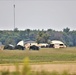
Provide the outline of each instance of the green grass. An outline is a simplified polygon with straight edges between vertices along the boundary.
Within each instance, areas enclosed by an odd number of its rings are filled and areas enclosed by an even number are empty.
[[[16,64],[15,67],[15,71],[12,71],[12,72],[7,69],[6,71],[5,69],[0,71],[0,75],[76,75],[76,73],[69,73],[69,72],[65,70],[66,71],[60,72],[60,73],[56,71],[52,71],[52,72],[42,70],[40,71],[32,71],[30,66],[29,63],[29,58],[25,58],[23,62],[23,66],[20,70],[19,65],[20,64]]]
[[[0,64],[7,63],[14,63],[19,62],[17,63],[22,63],[22,61],[25,57],[29,57],[31,63],[35,63],[44,62],[42,63],[46,62],[50,62],[59,61],[59,62],[66,61],[64,62],[71,61],[76,61],[76,47],[69,47],[67,48],[62,48],[58,49],[50,48],[45,48],[38,50],[40,51],[35,51],[33,50],[29,51],[28,49],[23,51],[24,50],[1,50],[0,53]]]
[[[3,71],[0,72],[0,75],[76,75],[76,73],[74,73],[70,74],[69,72],[65,71],[64,71],[61,73],[54,71],[53,72],[41,71],[42,72],[36,71],[37,72],[33,71],[30,71],[27,73],[26,69],[24,73],[23,72],[15,71],[16,72]]]

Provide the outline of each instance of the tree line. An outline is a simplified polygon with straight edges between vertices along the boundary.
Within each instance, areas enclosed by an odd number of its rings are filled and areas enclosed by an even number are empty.
[[[71,31],[70,32],[70,28],[66,27],[68,28],[64,28],[63,31],[56,31],[52,29],[43,30],[45,29],[39,30],[33,30],[29,29],[23,30],[18,30],[18,28],[15,28],[13,32],[13,30],[0,30],[0,43],[1,41],[3,45],[11,44],[15,45],[21,40],[27,41],[28,40],[36,41],[38,43],[50,43],[52,39],[53,40],[59,40],[63,42],[68,46],[76,46],[76,31],[75,30]]]

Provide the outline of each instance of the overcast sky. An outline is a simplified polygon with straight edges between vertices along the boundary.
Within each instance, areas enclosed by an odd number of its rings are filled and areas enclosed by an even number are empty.
[[[15,27],[16,27],[20,30],[24,30],[29,28],[30,29],[45,29],[43,30],[51,29],[58,30],[58,31],[62,30],[67,27],[68,27],[72,30],[76,30],[76,1],[74,0],[0,0],[0,30],[13,30],[14,28],[14,9],[13,5],[15,4]]]

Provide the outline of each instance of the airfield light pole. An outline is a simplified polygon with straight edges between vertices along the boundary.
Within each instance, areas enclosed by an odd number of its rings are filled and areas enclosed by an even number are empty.
[[[14,30],[15,28],[15,4],[13,5],[14,9]]]

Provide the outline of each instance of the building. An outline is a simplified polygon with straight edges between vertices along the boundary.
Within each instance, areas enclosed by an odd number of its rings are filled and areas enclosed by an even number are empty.
[[[38,44],[34,41],[29,41],[31,40],[25,42],[25,48],[28,48],[33,45],[38,46]]]
[[[45,43],[39,43],[38,46],[42,48],[44,48],[49,44]]]
[[[51,42],[51,46],[54,48],[65,48],[66,46],[62,41],[56,40],[52,40]]]

